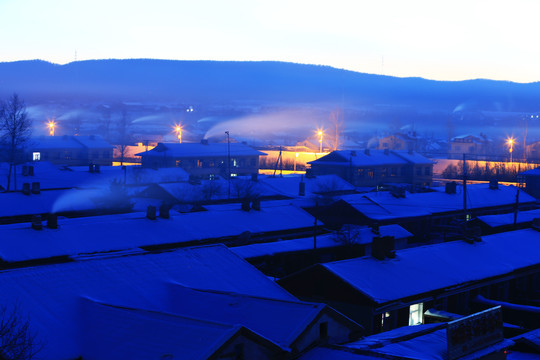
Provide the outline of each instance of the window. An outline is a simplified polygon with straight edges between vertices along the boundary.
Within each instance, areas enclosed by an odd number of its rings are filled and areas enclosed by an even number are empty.
[[[429,166],[427,167],[425,167],[425,175],[427,176],[431,175],[431,170]]]
[[[387,175],[387,168],[381,168],[381,177],[386,177]]]
[[[357,172],[357,176],[360,178],[364,178],[365,174],[365,170],[363,169],[358,169]]]
[[[41,157],[41,156],[40,152],[33,152],[33,156],[32,157],[33,161],[40,161]]]
[[[418,303],[420,304],[415,304],[410,306],[409,311],[409,326],[417,325],[423,323],[423,303]]]
[[[327,338],[328,336],[328,322],[321,322],[319,325],[319,327],[320,339],[323,340]]]
[[[397,176],[398,172],[398,168],[396,167],[392,167],[391,170],[391,175],[389,175],[393,177]]]
[[[367,177],[370,179],[374,179],[374,169],[367,169]]]

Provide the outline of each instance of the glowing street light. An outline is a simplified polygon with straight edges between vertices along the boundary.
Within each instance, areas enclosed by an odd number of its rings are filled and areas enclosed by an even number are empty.
[[[323,139],[323,131],[321,130],[320,129],[317,133],[318,137],[319,135],[320,149],[320,153],[322,153]]]
[[[54,136],[55,132],[56,122],[53,120],[49,120],[47,124],[47,126],[49,130],[49,134],[50,136]]]
[[[511,164],[513,161],[513,146],[515,142],[515,139],[513,138],[508,138],[507,141],[507,145],[509,146],[510,160]]]
[[[175,131],[177,135],[177,137],[179,141],[179,143],[182,143],[182,126],[178,125],[175,125]]]

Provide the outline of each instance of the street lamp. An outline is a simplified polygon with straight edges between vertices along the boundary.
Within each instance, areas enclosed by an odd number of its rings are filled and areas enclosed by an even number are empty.
[[[227,156],[228,176],[228,197],[230,200],[231,186],[231,182],[230,184],[231,178],[231,174],[230,163],[231,163],[230,156],[230,136],[229,131],[225,131],[225,133],[227,136],[227,150],[228,148]]]
[[[321,130],[319,130],[317,134],[318,134],[319,138],[320,146],[320,153],[322,153],[323,139],[323,131]]]
[[[179,143],[182,143],[182,127],[180,125],[176,125],[175,129]]]
[[[49,135],[54,137],[55,131],[56,124],[54,120],[49,120],[47,124],[49,131]]]
[[[299,155],[298,151],[297,153],[296,151],[294,162],[294,172],[296,172],[297,158],[298,160]]]
[[[510,160],[511,164],[513,161],[513,146],[515,142],[514,138],[508,138],[507,141],[507,145],[509,146]]]

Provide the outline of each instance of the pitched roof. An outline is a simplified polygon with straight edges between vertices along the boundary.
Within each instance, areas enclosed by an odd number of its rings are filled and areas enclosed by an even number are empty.
[[[358,167],[381,166],[396,166],[408,164],[433,164],[433,161],[415,152],[389,150],[376,150],[370,149],[365,151],[343,150],[339,151],[335,151],[314,161],[308,162],[309,164],[324,165],[351,166]]]
[[[230,145],[230,156],[264,156],[265,154],[241,143],[210,143],[206,144],[198,143],[159,143],[156,147],[150,150],[136,154],[138,156],[161,157],[165,156],[175,158],[191,158],[214,157],[228,157],[228,145]]]
[[[58,220],[58,229],[33,230],[28,223],[0,226],[0,259],[10,262],[47,258],[54,256],[83,254],[132,249],[146,246],[194,242],[240,235],[246,231],[254,234],[288,230],[313,226],[314,218],[304,210],[295,206],[281,203],[277,205],[263,202],[260,210],[242,211],[239,204],[219,210],[219,206],[213,207],[211,211],[205,211],[171,215],[169,219],[149,220],[144,213],[136,213]],[[69,205],[74,200],[68,197],[63,200]]]
[[[440,289],[458,286],[488,278],[508,274],[523,268],[540,265],[540,252],[530,250],[537,248],[540,241],[540,232],[528,229],[487,236],[483,237],[482,241],[471,244],[461,241],[456,241],[396,251],[396,258],[381,261],[370,257],[365,257],[328,263],[320,265],[376,302],[381,304]],[[401,285],[407,282],[407,286]]]
[[[114,147],[98,135],[82,136],[74,136],[65,135],[61,136],[43,136],[32,138],[27,146],[30,150],[53,149],[113,149]]]
[[[144,254],[32,267],[4,271],[0,271],[0,304],[18,304],[22,316],[29,316],[31,330],[37,332],[39,340],[46,344],[46,348],[40,354],[43,358],[56,359],[76,358],[80,356],[79,339],[80,296],[86,297],[103,302],[127,307],[148,309],[159,308],[169,298],[167,283],[174,282],[197,288],[230,291],[253,295],[295,301],[295,298],[242,259],[232,253],[222,245],[189,248],[156,254]]]
[[[433,189],[437,191],[422,193],[406,193],[405,197],[396,197],[385,191],[366,194],[345,195],[340,198],[369,218],[379,220],[403,218],[418,216],[425,216],[440,213],[459,211],[463,209],[463,198],[462,187],[458,186],[455,194],[447,194],[442,187]],[[486,208],[498,206],[506,206],[515,204],[517,188],[512,186],[499,185],[498,189],[490,189],[488,184],[469,184],[467,188],[467,209],[474,209]],[[535,198],[521,191],[519,200],[520,204],[536,202]]]

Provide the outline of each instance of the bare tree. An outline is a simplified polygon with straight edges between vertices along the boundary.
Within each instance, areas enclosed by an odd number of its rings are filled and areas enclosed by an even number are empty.
[[[42,344],[36,340],[36,334],[30,330],[30,320],[21,316],[19,307],[15,305],[12,307],[4,306],[0,307],[0,359],[13,360],[22,360],[33,359],[42,348]]]
[[[119,144],[117,147],[120,157],[120,164],[122,167],[124,162],[127,154],[128,147],[131,142],[131,136],[128,132],[128,128],[129,126],[128,121],[128,117],[126,108],[124,107],[122,110],[122,117],[121,121],[119,125]]]
[[[26,107],[23,101],[19,99],[18,95],[14,93],[11,97],[0,105],[0,123],[1,139],[7,150],[7,159],[9,163],[9,167],[7,189],[9,192],[12,172],[16,174],[16,162],[22,158],[25,144],[29,139],[31,132],[31,120],[27,117]]]

